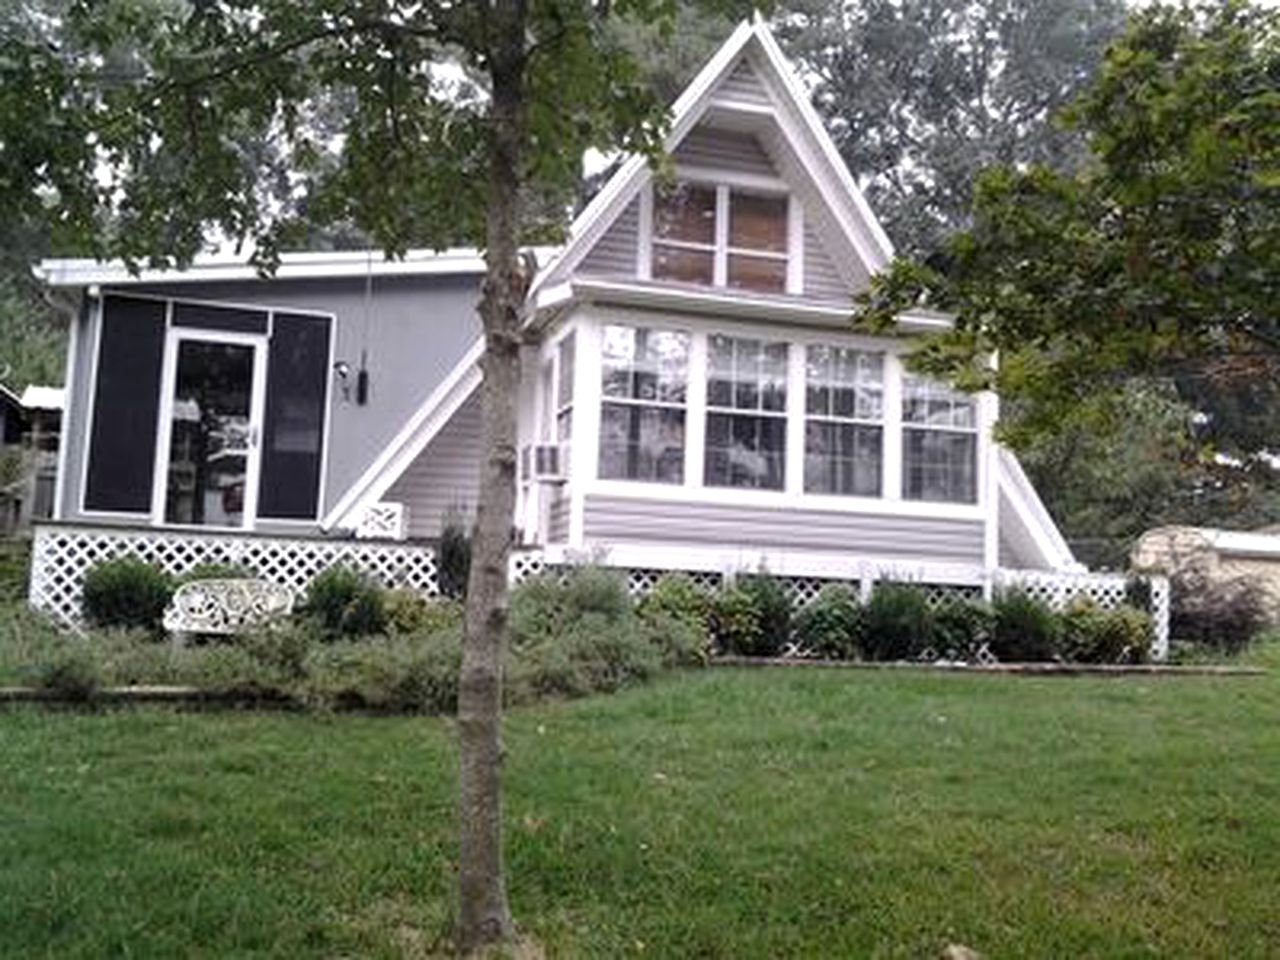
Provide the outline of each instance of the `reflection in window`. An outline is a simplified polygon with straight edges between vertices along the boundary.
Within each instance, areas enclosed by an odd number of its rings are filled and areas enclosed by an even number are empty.
[[[708,401],[704,478],[706,485],[764,489],[782,489],[785,481],[787,344],[712,335],[708,340],[709,358]]]
[[[656,196],[653,231],[652,274],[653,278],[711,285],[714,281],[714,265],[716,245],[716,190],[712,187],[681,184]]]
[[[845,348],[817,345],[806,348],[805,491],[813,493],[867,496],[880,496],[883,452],[883,356]]]
[[[907,499],[932,501],[976,503],[977,446],[976,405],[973,398],[939,383],[915,376],[904,377],[903,390],[904,451],[903,496]]]
[[[784,196],[752,193],[724,188],[728,222],[723,231],[716,228],[720,200],[717,187],[684,183],[655,195],[651,274],[656,279],[709,285],[717,283],[717,261],[720,265],[721,283],[734,288],[780,293],[786,289],[788,250],[788,199]]]
[[[600,434],[599,477],[681,484],[684,478],[685,409],[688,371],[689,335],[681,332],[610,325],[603,330],[602,365],[602,404]]]

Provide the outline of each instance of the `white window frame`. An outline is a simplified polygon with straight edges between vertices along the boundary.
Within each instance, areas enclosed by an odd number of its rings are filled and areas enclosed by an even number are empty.
[[[693,338],[689,330],[675,325],[665,325],[656,319],[652,324],[621,323],[606,323],[600,327],[600,400],[598,405],[603,419],[603,407],[608,404],[638,409],[652,409],[678,411],[684,414],[684,434],[682,446],[681,482],[673,483],[653,478],[607,478],[661,486],[682,487],[687,477],[689,441],[689,394],[691,387],[692,342]],[[603,349],[604,339],[608,327],[620,327],[634,331],[642,329],[654,332],[677,334],[686,339],[685,366],[685,400],[681,403],[656,399],[652,400],[611,396],[604,393],[603,380],[605,369]],[[600,477],[601,446],[599,433],[597,429],[595,458],[596,465],[595,476]]]
[[[794,473],[792,461],[792,440],[794,433],[792,410],[794,403],[794,365],[795,345],[786,338],[766,331],[757,331],[752,334],[728,333],[716,330],[706,332],[707,347],[702,379],[709,385],[711,379],[710,342],[713,337],[722,337],[734,341],[752,340],[758,342],[762,351],[769,347],[781,345],[784,349],[784,371],[783,388],[786,394],[782,410],[767,410],[760,401],[755,408],[713,405],[708,397],[705,401],[702,417],[705,430],[712,415],[737,416],[772,419],[783,423],[782,473],[782,485],[777,488],[741,487],[730,484],[713,485],[705,480],[706,442],[704,433],[702,455],[704,466],[703,486],[716,490],[756,490],[779,492],[789,490]],[[763,397],[762,381],[757,381],[758,400]]]
[[[902,445],[900,454],[901,464],[901,497],[904,502],[919,503],[979,504],[983,502],[984,452],[982,440],[983,405],[981,397],[977,395],[963,395],[943,383],[913,374],[904,374],[901,383],[901,425]],[[973,498],[965,500],[932,500],[908,496],[907,489],[908,476],[906,459],[907,453],[906,437],[910,432],[959,435],[973,437]],[[907,420],[906,409],[912,381],[919,383],[930,391],[936,391],[953,404],[960,402],[966,403],[971,413],[971,422],[968,426],[949,424],[936,424]]]
[[[802,424],[801,457],[801,489],[810,496],[862,497],[882,498],[885,492],[885,468],[886,450],[885,439],[886,401],[888,373],[888,357],[884,350],[869,350],[840,343],[809,343],[801,345],[799,351],[804,369],[804,394],[801,405],[803,412]],[[844,426],[869,427],[880,431],[880,458],[878,482],[879,490],[877,494],[846,493],[841,491],[813,492],[807,490],[807,447],[808,427],[811,422]],[[854,353],[860,355],[879,358],[880,364],[880,416],[876,418],[857,416],[855,399],[855,415],[842,415],[834,412],[814,413],[808,410],[808,351],[820,348]],[[827,383],[829,389],[835,389],[839,384],[834,380]]]

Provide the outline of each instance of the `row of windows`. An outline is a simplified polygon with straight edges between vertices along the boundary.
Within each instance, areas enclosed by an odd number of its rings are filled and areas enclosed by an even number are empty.
[[[690,336],[680,331],[609,325],[603,334],[599,477],[678,484],[684,481]],[[787,343],[715,335],[708,337],[707,401],[705,413],[704,481],[705,485],[779,491],[785,488],[788,408]],[[804,490],[809,493],[876,497],[882,494],[884,443],[884,355],[837,346],[811,345],[805,348]],[[903,382],[903,497],[916,500],[971,502],[976,500],[976,412],[973,399],[930,381],[908,376]]]

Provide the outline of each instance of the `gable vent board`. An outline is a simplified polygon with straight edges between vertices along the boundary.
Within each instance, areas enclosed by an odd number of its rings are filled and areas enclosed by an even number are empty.
[[[673,155],[677,162],[702,167],[722,168],[736,172],[770,176],[778,176],[776,168],[756,137],[749,133],[711,127],[704,124],[693,129],[676,148]]]
[[[771,98],[755,70],[746,60],[742,60],[722,82],[716,91],[716,95],[729,100],[763,106],[771,106]]]

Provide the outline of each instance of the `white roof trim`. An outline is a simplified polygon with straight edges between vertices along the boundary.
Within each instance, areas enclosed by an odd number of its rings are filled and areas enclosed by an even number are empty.
[[[813,178],[820,196],[831,210],[849,244],[865,262],[868,272],[875,273],[893,259],[892,245],[848,171],[802,87],[762,18],[753,23],[743,21],[677,99],[665,147],[670,153],[713,104],[720,109],[740,106],[732,100],[711,96],[716,87],[744,55],[748,55],[780,103],[776,110],[764,111],[754,105],[745,105],[745,112],[768,113],[774,117],[800,153],[803,168]],[[531,290],[535,300],[542,287],[561,283],[582,261],[648,179],[651,174],[643,157],[631,155],[573,223],[567,245],[536,279]]]
[[[8,398],[15,406],[22,407],[23,405],[21,398],[11,389],[4,384],[0,382],[0,397]]]
[[[29,410],[52,410],[61,411],[64,407],[64,389],[59,387],[36,385],[27,385],[21,397],[21,404]]]
[[[1069,547],[1017,459],[1007,448],[1000,446],[998,450],[998,477],[1000,494],[1012,507],[1023,527],[1031,537],[1045,565],[1050,569],[1074,571],[1083,570],[1083,566],[1076,561]]]
[[[355,527],[364,509],[379,500],[439,432],[480,384],[482,377],[479,364],[484,351],[484,339],[478,338],[441,384],[427,397],[402,428],[325,517],[320,525],[323,530]]]
[[[355,277],[481,275],[486,269],[483,253],[473,248],[454,248],[441,251],[411,250],[400,260],[387,260],[381,252],[372,250],[296,253],[283,254],[274,279],[293,279]],[[261,279],[259,273],[241,257],[222,255],[198,256],[186,270],[165,270],[145,269],[133,276],[121,262],[105,262],[89,259],[46,259],[33,269],[36,276],[52,287],[80,287],[98,284],[122,285],[247,280]],[[550,259],[556,252],[556,248],[542,247],[533,249],[539,260]]]

